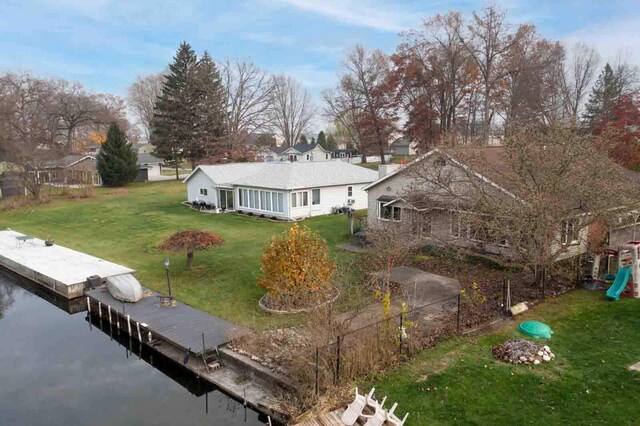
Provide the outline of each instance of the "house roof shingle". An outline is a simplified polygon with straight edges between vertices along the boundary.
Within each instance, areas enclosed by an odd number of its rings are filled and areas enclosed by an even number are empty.
[[[218,185],[259,187],[285,190],[302,188],[321,187],[373,182],[377,177],[377,172],[355,165],[340,161],[323,161],[321,162],[278,162],[256,163],[237,163],[218,165],[209,165],[199,166],[185,181],[186,183],[199,169]]]
[[[43,164],[44,168],[66,168],[83,160],[87,158],[91,159],[95,161],[95,157],[88,155],[68,155],[59,159],[48,161]]]
[[[156,157],[150,154],[144,153],[138,153],[137,156],[137,163],[138,165],[151,164],[158,164],[163,162],[163,160]]]

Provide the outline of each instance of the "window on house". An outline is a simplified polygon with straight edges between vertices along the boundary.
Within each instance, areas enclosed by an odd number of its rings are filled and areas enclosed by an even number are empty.
[[[329,154],[325,154],[325,159],[329,159]]]
[[[309,161],[310,160],[310,156],[308,153],[306,156],[306,160]]]
[[[199,193],[201,195],[207,196],[208,194],[208,190],[204,188],[200,188]]]
[[[564,245],[573,245],[579,243],[579,224],[578,219],[571,219],[561,222],[561,243]]]
[[[293,192],[292,195],[292,206],[293,208],[298,207],[308,206],[308,194],[307,190],[302,192]]]
[[[312,205],[319,205],[320,203],[320,189],[313,189],[312,192]]]
[[[386,205],[386,202],[379,202],[378,213],[378,218],[382,220],[392,220],[398,222],[402,221],[402,208],[393,206]]]
[[[348,194],[348,197],[352,197],[353,195],[353,188],[352,186],[348,186],[347,190]]]

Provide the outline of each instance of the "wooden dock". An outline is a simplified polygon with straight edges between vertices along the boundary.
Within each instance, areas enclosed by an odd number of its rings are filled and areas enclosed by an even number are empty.
[[[246,330],[223,319],[193,308],[177,301],[175,306],[161,306],[158,293],[144,288],[145,297],[135,303],[124,303],[116,299],[104,287],[91,290],[87,290],[86,295],[92,302],[92,308],[97,310],[100,303],[103,315],[107,315],[110,306],[113,316],[117,312],[123,318],[129,317],[134,324],[146,324],[143,328],[145,332],[151,331],[152,335],[162,339],[185,351],[189,350],[196,355],[201,355],[211,351],[215,351],[219,346],[227,343],[234,337],[238,337]]]
[[[83,295],[87,278],[95,274],[103,278],[114,276],[133,273],[134,270],[96,257],[57,245],[47,247],[44,240],[36,238],[11,230],[2,230],[0,234],[0,265],[47,288],[52,291],[63,296],[68,299],[74,299]]]

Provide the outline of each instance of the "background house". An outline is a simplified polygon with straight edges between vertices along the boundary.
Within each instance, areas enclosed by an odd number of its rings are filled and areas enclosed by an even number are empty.
[[[138,172],[136,176],[135,181],[146,181],[155,180],[161,176],[163,160],[160,159],[150,154],[138,152],[137,156]]]
[[[58,185],[101,185],[101,179],[97,169],[96,160],[95,156],[87,155],[68,155],[61,158],[44,163],[42,170],[37,172],[39,179],[43,182]]]
[[[155,148],[152,144],[148,143],[134,143],[136,144],[132,144],[132,147],[136,153],[141,154],[151,154],[155,152]]]
[[[475,212],[465,210],[464,206],[456,205],[454,200],[445,207],[440,200],[425,200],[419,205],[409,203],[404,198],[411,188],[416,188],[416,180],[409,171],[412,165],[419,161],[422,169],[438,170],[435,174],[447,175],[463,192],[472,187],[468,182],[469,174],[461,169],[474,170],[473,165],[463,164],[435,148],[407,165],[391,165],[381,166],[379,170],[379,179],[365,188],[368,194],[368,225],[372,227],[409,230],[413,234],[420,237],[427,243],[451,245],[477,253],[507,258],[511,257],[512,249],[506,241],[496,241],[478,221],[468,221],[467,216]],[[565,249],[558,259],[574,257],[587,251],[587,229],[569,220],[559,225],[558,244],[562,244]],[[487,176],[476,170],[473,174],[478,180],[500,195],[511,196],[506,182],[502,182],[499,176]],[[483,156],[490,166],[499,168],[502,160],[503,149],[499,147],[483,148]]]
[[[289,147],[285,146],[279,147],[272,147],[271,149],[275,154],[275,160],[278,161],[303,162],[322,161],[332,160],[332,152],[325,149],[320,144],[314,143],[316,144],[299,144]]]
[[[391,152],[394,156],[411,156],[416,155],[417,151],[416,150],[416,144],[409,139],[404,137],[401,137],[396,139],[390,144],[390,148]]]
[[[291,220],[332,213],[334,208],[349,207],[357,209],[367,208],[367,196],[363,188],[376,179],[377,173],[371,170],[339,161],[287,162],[237,163],[198,166],[185,180],[187,184],[187,197],[189,202],[203,202],[225,210],[236,210]]]

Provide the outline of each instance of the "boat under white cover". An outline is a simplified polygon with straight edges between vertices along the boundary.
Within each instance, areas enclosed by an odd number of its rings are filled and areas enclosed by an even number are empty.
[[[141,285],[133,275],[129,274],[124,274],[122,275],[112,276],[106,278],[107,288],[110,294],[115,298],[122,301],[136,303],[143,297],[143,290]]]

